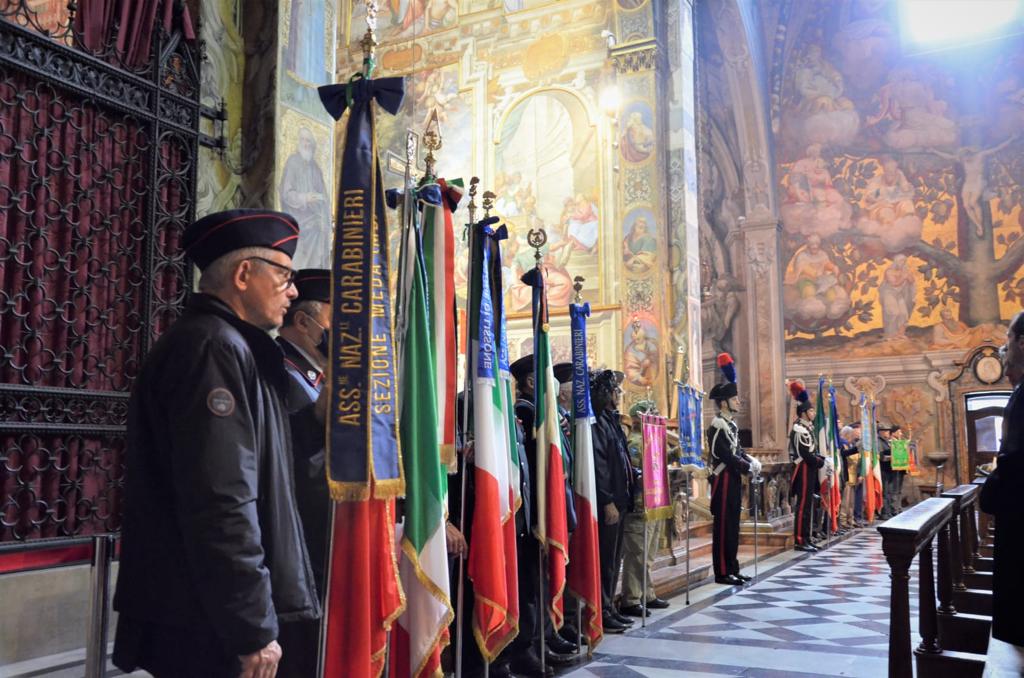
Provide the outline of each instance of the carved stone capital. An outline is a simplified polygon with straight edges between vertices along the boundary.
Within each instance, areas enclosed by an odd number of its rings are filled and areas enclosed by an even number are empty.
[[[610,49],[609,55],[618,74],[629,74],[655,70],[657,65],[658,49],[654,40],[642,43],[635,43]]]

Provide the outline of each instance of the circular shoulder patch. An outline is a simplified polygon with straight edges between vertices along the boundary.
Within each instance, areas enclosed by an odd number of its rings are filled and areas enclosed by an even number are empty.
[[[233,395],[225,388],[219,387],[211,390],[208,395],[207,400],[207,404],[209,409],[214,415],[222,417],[230,416],[235,411],[235,400]]]

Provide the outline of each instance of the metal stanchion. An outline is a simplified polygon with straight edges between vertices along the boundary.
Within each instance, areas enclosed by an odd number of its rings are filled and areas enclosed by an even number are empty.
[[[763,483],[763,479],[758,475],[752,479],[753,489],[753,509],[754,531],[754,581],[757,582],[758,574],[758,525],[759,519],[758,515],[759,501],[759,486]]]
[[[577,596],[576,601],[576,615],[577,637],[577,655],[582,653],[583,640],[582,623],[582,615],[583,599]],[[588,645],[588,654],[589,652],[589,643]]]
[[[546,672],[546,653],[545,649],[546,622],[545,615],[547,614],[544,604],[544,549],[538,540],[538,604],[540,633],[539,634],[539,654],[542,674]]]
[[[103,678],[106,674],[108,625],[109,621],[109,583],[110,567],[114,551],[114,535],[104,534],[93,537],[93,555],[91,573],[90,614],[87,636],[85,671],[86,678]]]
[[[648,525],[646,514],[643,515],[642,533],[643,544],[642,553],[642,583],[641,594],[642,598],[641,605],[641,627],[646,629],[647,605],[647,598],[646,594],[647,580],[648,535],[647,531]]]
[[[689,508],[692,479],[692,472],[687,471],[687,479],[685,491],[685,514],[686,536],[686,591],[685,604],[690,605],[690,506]]]

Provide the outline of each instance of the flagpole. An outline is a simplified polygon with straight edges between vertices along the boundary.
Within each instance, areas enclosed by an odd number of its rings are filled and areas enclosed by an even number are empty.
[[[754,528],[754,580],[756,584],[758,574],[758,519],[759,497],[759,488],[762,481],[759,473],[752,478],[753,488],[753,500],[754,504],[753,508]]]
[[[471,312],[473,247],[476,206],[475,200],[479,181],[478,177],[472,177],[470,182],[468,210],[469,214],[467,260],[467,279],[469,283],[466,294],[466,330],[462,424],[462,475],[461,479],[459,529],[462,535],[466,534],[465,511],[468,475],[469,471],[466,459],[466,448],[469,443],[469,409],[471,401],[472,379],[473,378],[471,340],[469,329],[469,318]],[[464,638],[465,554],[460,554],[458,560],[457,598],[455,613],[456,623],[456,649],[455,672],[456,678],[462,678]],[[485,662],[485,677],[489,666]]]
[[[334,527],[336,516],[336,505],[332,502],[330,507],[328,541],[328,556],[323,599],[323,608],[319,625],[319,636],[316,674],[317,678],[323,678],[326,670],[326,656],[328,623],[329,619],[328,604],[331,598],[331,573],[334,566],[334,542],[335,532]],[[363,74],[367,79],[371,76],[375,61],[375,47],[379,44],[376,39],[378,5],[377,0],[365,0],[367,29],[360,43],[363,53]]]
[[[687,470],[687,480],[685,494],[685,504],[686,544],[686,594],[685,605],[690,605],[690,496],[692,481],[692,472]]]
[[[544,599],[544,557],[545,545],[538,540],[538,593],[540,620],[541,629],[539,635],[539,655],[542,675],[546,671],[545,633],[546,623],[544,617],[545,612]],[[542,254],[541,249],[547,241],[546,231],[541,227],[540,229],[530,229],[527,236],[528,244],[535,249],[535,267],[539,275],[543,276],[541,265]],[[534,383],[534,416],[536,421],[538,403],[536,401],[537,383]],[[543,329],[536,325],[536,319],[534,319],[535,324],[534,331],[534,338],[536,343],[536,333]],[[543,315],[544,310],[543,306],[537,311]],[[546,318],[541,318],[541,323],[545,322]],[[542,294],[546,293],[541,286]],[[538,515],[538,526],[541,520]]]

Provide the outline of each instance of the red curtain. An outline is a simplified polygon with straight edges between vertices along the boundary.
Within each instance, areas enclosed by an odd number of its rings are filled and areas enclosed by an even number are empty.
[[[153,33],[157,26],[157,18],[169,34],[174,28],[175,5],[181,3],[181,30],[186,40],[195,40],[195,35],[188,6],[178,0],[80,0],[75,19],[75,28],[84,47],[94,52],[103,52],[112,41],[115,46],[117,57],[124,66],[135,69],[145,65],[149,62]]]

